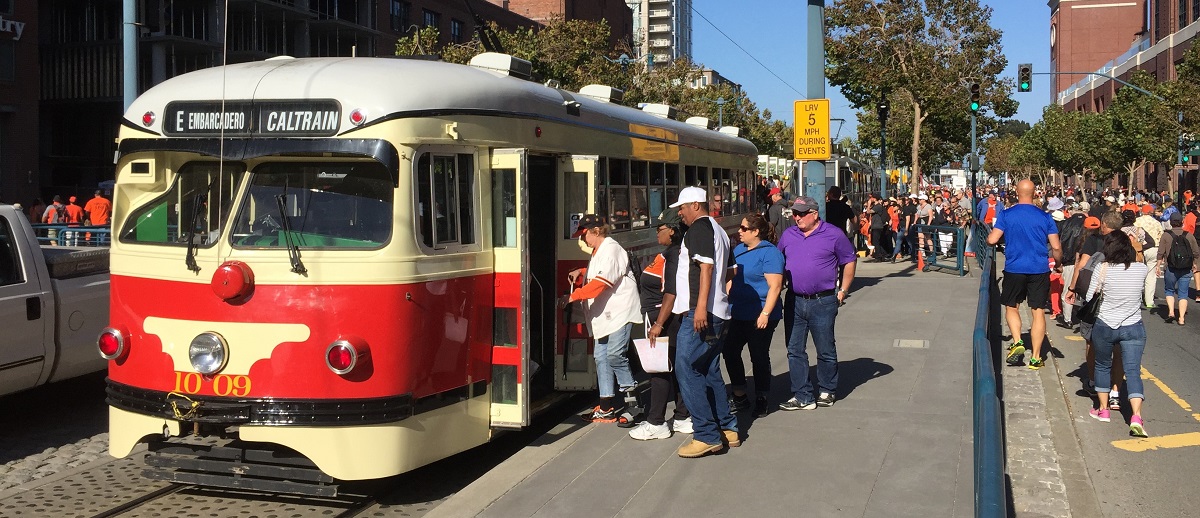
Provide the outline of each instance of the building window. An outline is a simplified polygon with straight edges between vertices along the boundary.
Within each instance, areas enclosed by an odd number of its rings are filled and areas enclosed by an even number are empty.
[[[464,23],[456,19],[452,19],[450,26],[451,37],[451,41],[455,43],[462,43],[463,41]]]
[[[427,10],[423,10],[423,23],[424,27],[431,27],[436,28],[440,27],[440,14],[432,11]]]
[[[0,81],[9,82],[15,81],[15,44],[10,41],[0,42]]]
[[[1188,23],[1187,8],[1188,0],[1179,0],[1178,5],[1178,25],[1175,30],[1177,31],[1183,29]]]
[[[1191,20],[1194,21],[1200,18],[1200,0],[1193,0],[1192,3]]]
[[[0,14],[13,14],[14,4],[13,0],[0,0]]]
[[[391,0],[391,6],[390,10],[391,20],[391,27],[394,32],[402,33],[406,32],[409,26],[409,15],[411,6],[410,2],[399,0]]]

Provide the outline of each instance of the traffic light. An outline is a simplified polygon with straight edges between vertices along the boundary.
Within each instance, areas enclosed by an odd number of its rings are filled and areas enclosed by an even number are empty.
[[[1020,64],[1018,67],[1018,92],[1030,92],[1032,88],[1032,64]]]
[[[972,114],[977,114],[981,106],[980,83],[972,83],[969,85],[970,101],[969,108]]]

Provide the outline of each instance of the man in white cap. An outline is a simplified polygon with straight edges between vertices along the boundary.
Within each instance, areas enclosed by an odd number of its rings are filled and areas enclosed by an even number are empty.
[[[709,215],[706,191],[698,187],[688,187],[681,190],[677,201],[669,207],[677,208],[683,221],[688,227],[680,247],[676,284],[676,297],[672,312],[682,316],[677,341],[675,369],[680,391],[692,416],[693,439],[679,448],[676,454],[685,458],[699,457],[722,450],[725,446],[740,447],[736,416],[730,411],[726,389],[720,368],[720,361],[727,321],[732,317],[726,289],[727,269],[735,264],[731,260],[728,234]]]

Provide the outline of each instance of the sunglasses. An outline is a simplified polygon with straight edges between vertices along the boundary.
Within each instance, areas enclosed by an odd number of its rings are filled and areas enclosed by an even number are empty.
[[[793,217],[803,217],[808,215],[817,213],[817,211],[805,211],[803,212],[793,212]]]
[[[747,232],[752,231],[757,229],[755,229],[750,227],[744,226],[739,225],[739,229],[742,231]]]

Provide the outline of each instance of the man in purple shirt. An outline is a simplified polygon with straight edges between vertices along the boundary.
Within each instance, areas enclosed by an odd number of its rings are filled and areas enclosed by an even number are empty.
[[[793,397],[779,406],[783,410],[804,410],[832,406],[836,398],[838,371],[834,328],[839,306],[843,303],[854,278],[857,255],[846,234],[832,225],[819,219],[817,201],[810,197],[800,196],[792,206],[792,216],[796,225],[783,233],[777,246],[785,257],[785,278],[789,280],[791,288],[786,295],[785,324],[790,331],[787,341],[788,359]],[[817,377],[819,394],[814,402],[812,385],[808,375],[809,364],[806,347],[811,332],[817,355]],[[841,289],[837,288],[839,271],[841,275]]]

